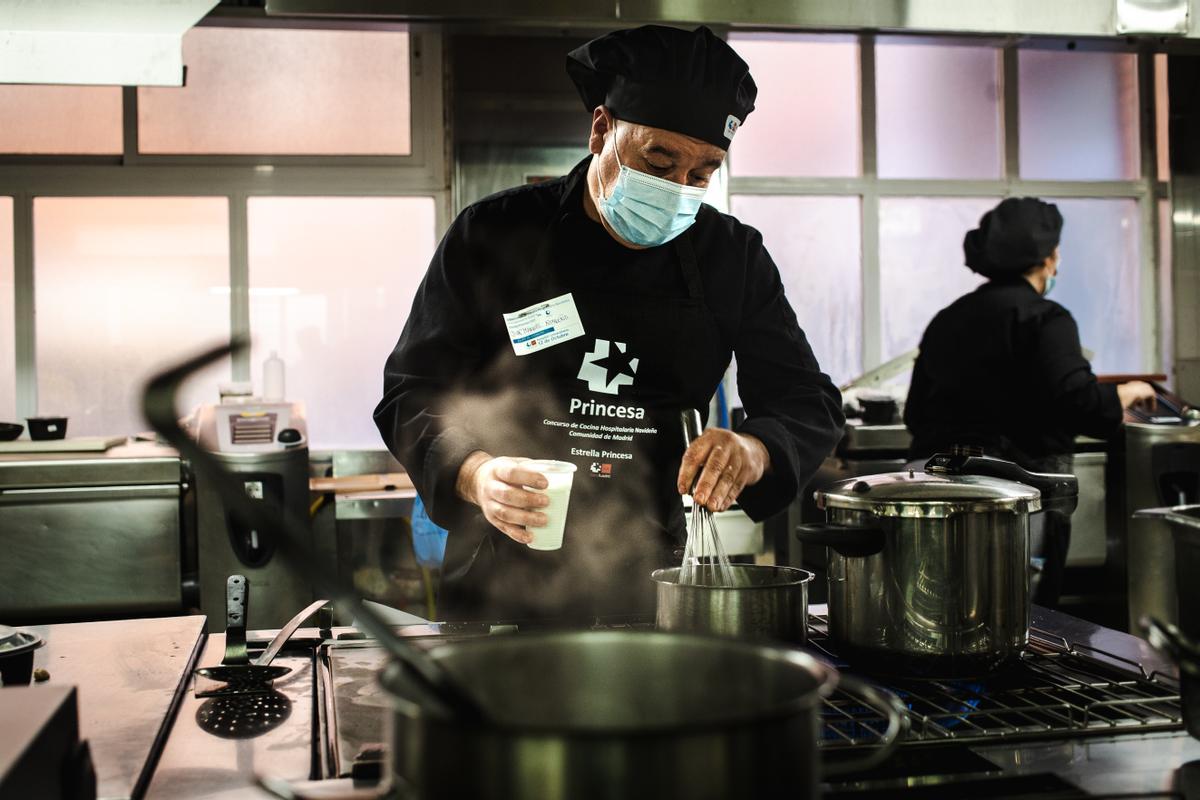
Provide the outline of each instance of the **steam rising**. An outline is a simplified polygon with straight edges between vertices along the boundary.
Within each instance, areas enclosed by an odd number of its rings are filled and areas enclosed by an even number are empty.
[[[487,529],[468,580],[479,570],[492,572],[486,604],[504,617],[573,617],[654,612],[654,592],[649,572],[668,563],[670,550],[678,544],[678,533],[666,534],[663,521],[671,514],[672,528],[682,528],[682,515],[664,506],[663,497],[676,498],[674,468],[654,470],[648,450],[664,441],[677,442],[680,437],[671,431],[662,436],[661,426],[675,413],[633,421],[625,419],[602,420],[579,414],[580,404],[544,383],[514,387],[510,375],[507,388],[459,393],[443,406],[446,425],[468,431],[490,455],[567,460],[577,462],[562,551],[535,552],[492,527],[479,514],[478,525]],[[571,456],[572,447],[579,452],[634,453],[634,459]],[[642,430],[635,434],[612,433],[617,428]],[[600,474],[601,464],[609,464],[611,478]],[[632,443],[611,438],[632,435]]]

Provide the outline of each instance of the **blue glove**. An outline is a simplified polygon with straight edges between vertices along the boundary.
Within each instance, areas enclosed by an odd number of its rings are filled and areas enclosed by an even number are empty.
[[[448,531],[434,524],[427,514],[422,500],[418,494],[414,501],[411,524],[414,552],[419,566],[431,569],[439,569],[443,564]]]

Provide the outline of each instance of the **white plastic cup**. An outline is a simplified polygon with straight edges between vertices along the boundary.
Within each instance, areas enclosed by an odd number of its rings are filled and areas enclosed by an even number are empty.
[[[523,468],[538,472],[546,478],[548,485],[544,491],[526,485],[526,489],[547,495],[550,501],[547,506],[539,509],[548,519],[547,525],[539,527],[528,526],[527,530],[534,536],[527,546],[536,550],[550,551],[560,549],[562,545],[571,489],[576,465],[569,462],[550,460],[532,460],[519,464]]]

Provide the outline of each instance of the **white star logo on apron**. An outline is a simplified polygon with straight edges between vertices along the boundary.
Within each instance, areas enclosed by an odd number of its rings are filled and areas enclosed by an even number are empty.
[[[585,355],[577,377],[587,383],[590,391],[616,395],[622,386],[632,385],[639,360],[628,355],[625,343],[596,339],[593,351]]]

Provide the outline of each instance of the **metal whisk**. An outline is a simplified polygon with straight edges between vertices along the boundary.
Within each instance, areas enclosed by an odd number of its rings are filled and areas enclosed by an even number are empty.
[[[712,512],[693,499],[683,559],[679,575],[679,584],[714,586],[739,586],[739,573],[733,569],[723,546]],[[699,413],[693,409],[682,411],[682,419],[685,447],[701,434],[702,424]]]

